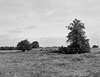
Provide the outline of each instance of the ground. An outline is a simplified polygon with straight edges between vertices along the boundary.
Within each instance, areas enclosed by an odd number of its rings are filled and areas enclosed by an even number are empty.
[[[43,48],[41,49],[35,49],[28,51],[23,52],[23,53],[19,51],[20,52],[16,51],[18,52],[14,52],[8,53],[10,52],[0,53],[0,77],[100,77],[100,52],[99,54],[100,49],[92,49],[91,53],[81,54],[70,55],[66,54],[54,53],[47,53],[53,49],[47,48],[48,49],[44,48]],[[99,52],[96,52],[97,51]]]

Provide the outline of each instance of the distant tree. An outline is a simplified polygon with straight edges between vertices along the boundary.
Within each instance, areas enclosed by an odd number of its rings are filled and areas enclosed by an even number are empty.
[[[96,45],[93,45],[92,48],[98,48],[100,46]]]
[[[39,44],[38,41],[34,41],[31,43],[31,47],[34,48],[39,48]]]
[[[15,50],[15,47],[11,46],[13,47],[8,47],[8,50]]]
[[[18,50],[22,50],[24,52],[26,50],[30,50],[31,48],[30,43],[27,39],[25,40],[20,41],[17,45],[17,48]]]
[[[6,46],[2,46],[1,48],[0,46],[0,50],[15,50],[15,47],[11,46],[11,47]]]
[[[83,23],[79,20],[78,19],[74,19],[72,24],[71,22],[69,26],[67,26],[68,31],[69,29],[70,31],[67,37],[68,38],[67,43],[69,43],[69,46],[67,47],[68,51],[67,49],[68,53],[70,50],[70,53],[83,53],[90,52],[90,50],[89,39],[86,39],[85,32],[83,29],[85,29],[84,24],[85,23]]]

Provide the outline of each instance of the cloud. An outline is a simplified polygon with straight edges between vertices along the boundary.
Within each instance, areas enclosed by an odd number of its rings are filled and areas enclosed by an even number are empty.
[[[0,35],[0,39],[8,39],[10,37],[7,35],[2,34],[4,35]]]
[[[12,30],[8,32],[12,33],[22,33],[24,31],[18,30]]]
[[[100,34],[99,29],[100,21],[99,23],[100,18],[99,13],[100,13],[99,8],[100,10],[100,1],[98,0],[0,0],[0,37],[3,38],[9,38],[11,39],[7,39],[11,42],[11,40],[18,39],[17,41],[21,39],[28,38],[34,39],[34,37],[38,38],[43,37],[47,38],[47,37],[51,36],[49,37],[60,36],[58,37],[66,36],[68,31],[66,30],[65,26],[72,22],[73,19],[76,18],[80,19],[81,20],[85,23],[86,29],[87,34],[90,39],[95,42],[95,41],[96,38],[99,42],[99,38],[98,40]],[[59,39],[59,38],[54,39],[50,38],[48,38],[50,42],[48,42],[48,45],[53,43],[56,45],[57,43],[62,41],[60,41],[54,43],[53,39],[54,40]],[[46,41],[49,41],[45,39],[43,43],[42,41],[43,45],[47,45]],[[94,36],[93,36],[95,32],[96,33],[99,34]],[[62,39],[63,41],[65,40],[63,39]],[[93,39],[94,37],[95,39]]]
[[[24,29],[36,29],[37,26],[35,25],[31,25],[33,26],[29,26]]]
[[[44,38],[40,38],[39,41],[40,45],[45,47],[48,46],[63,46],[61,45],[66,46],[66,39],[68,38],[64,37],[47,37],[49,38],[45,37]]]

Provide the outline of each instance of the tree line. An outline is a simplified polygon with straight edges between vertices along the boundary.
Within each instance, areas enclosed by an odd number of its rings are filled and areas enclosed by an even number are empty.
[[[16,47],[12,46],[11,47],[9,46],[4,46],[0,47],[0,50],[20,50],[24,51],[27,50],[31,50],[33,48],[39,48],[39,42],[38,41],[34,41],[31,43],[26,39],[24,40],[23,40],[19,42],[18,43]]]

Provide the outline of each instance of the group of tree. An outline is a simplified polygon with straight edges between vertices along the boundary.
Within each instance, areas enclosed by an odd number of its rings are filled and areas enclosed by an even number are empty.
[[[84,29],[85,29],[84,23],[77,19],[74,19],[72,23],[68,24],[70,25],[65,27],[69,30],[70,30],[70,31],[67,36],[67,41],[66,41],[68,45],[67,47],[62,47],[64,46],[60,47],[59,48],[58,52],[63,53],[70,54],[74,54],[78,53],[78,54],[82,53],[86,53],[90,52],[90,50],[89,39],[86,38]],[[27,50],[31,50],[33,48],[38,48],[39,46],[39,45],[38,41],[34,41],[31,43],[26,39],[27,40],[23,40],[19,42],[18,43],[16,47],[0,47],[0,49],[4,49],[8,50],[12,49],[10,50],[15,49],[16,49],[24,51]],[[95,45],[94,44],[93,48],[97,48],[99,46]]]
[[[38,48],[39,46],[39,45],[38,41],[34,41],[31,43],[26,39],[27,40],[23,40],[19,42],[18,43],[16,47],[13,46],[9,47],[11,46],[7,47],[9,46],[4,46],[0,47],[0,50],[20,50],[24,51],[27,50],[31,50],[33,48]]]
[[[23,40],[19,42],[18,41],[17,48],[19,50],[23,50],[21,51],[30,50],[33,48],[39,48],[39,44],[38,41],[34,41],[31,43],[26,39],[27,40]]]
[[[70,25],[66,27],[69,31],[70,29],[70,31],[67,36],[67,39],[69,40],[66,41],[68,45],[67,47],[63,47],[63,46],[59,48],[59,52],[64,53],[71,54],[82,53],[86,53],[90,52],[90,50],[89,39],[86,39],[85,33],[84,28],[85,30],[84,23],[77,19],[74,19],[72,23],[70,23]]]
[[[70,29],[70,31],[67,36],[67,41],[66,41],[68,45],[67,47],[62,47],[64,46],[60,47],[59,48],[58,52],[63,53],[70,54],[74,54],[78,53],[78,54],[82,53],[86,53],[90,52],[90,50],[89,39],[86,38],[84,29],[85,29],[84,23],[77,19],[74,19],[72,23],[70,23],[70,25],[66,27],[69,31]],[[19,50],[25,51],[26,50],[31,50],[33,48],[38,48],[39,46],[39,45],[38,41],[35,41],[31,43],[26,39],[27,40],[23,40],[19,42],[18,43],[16,48]],[[95,45],[94,47],[96,47]]]

